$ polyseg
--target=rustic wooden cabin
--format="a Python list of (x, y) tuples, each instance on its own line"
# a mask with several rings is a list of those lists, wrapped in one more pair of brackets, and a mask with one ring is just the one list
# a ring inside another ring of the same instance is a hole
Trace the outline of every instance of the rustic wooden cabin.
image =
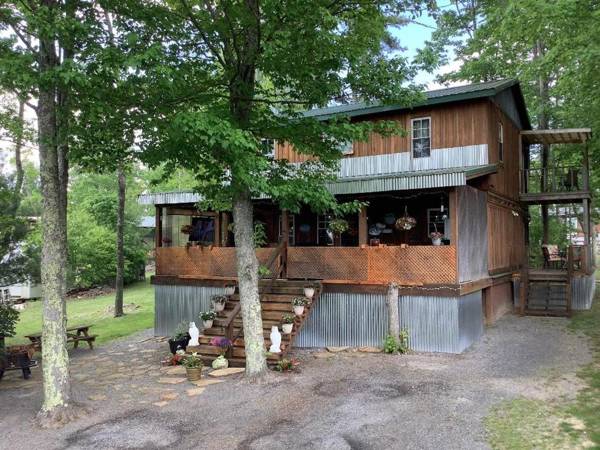
[[(280, 325), (282, 313), (291, 312), (290, 298), (301, 293), (307, 280), (318, 288), (312, 304), (296, 322), (291, 336), (284, 336), (284, 347), (380, 346), (387, 332), (386, 290), (391, 282), (400, 286), (398, 300), (401, 324), (408, 332), (410, 346), (413, 350), (460, 353), (482, 337), (485, 323), (491, 323), (510, 310), (529, 311), (527, 296), (536, 276), (530, 276), (527, 263), (527, 205), (550, 198), (533, 197), (528, 187), (528, 144), (545, 137), (531, 129), (519, 83), (512, 79), (430, 91), (425, 102), (413, 108), (357, 104), (313, 110), (306, 114), (324, 120), (335, 115), (346, 115), (354, 121), (388, 119), (397, 120), (408, 132), (407, 137), (372, 135), (368, 142), (355, 142), (344, 148), (338, 180), (327, 187), (341, 200), (359, 199), (369, 204), (353, 217), (347, 217), (349, 228), (338, 236), (330, 231), (331, 215), (317, 215), (307, 207), (292, 215), (267, 199), (255, 200), (255, 220), (263, 224), (269, 244), (256, 250), (261, 264), (268, 267), (272, 275), (260, 283), (266, 338), (272, 325)], [(224, 293), (224, 286), (236, 280), (235, 252), (229, 212), (198, 211), (195, 205), (201, 196), (190, 191), (141, 195), (140, 202), (156, 206), (156, 274), (153, 278), (156, 296), (156, 334), (168, 335), (181, 320), (196, 320), (199, 312), (210, 309), (210, 296)], [(228, 356), (242, 364), (244, 355), (238, 295), (234, 293), (212, 328), (203, 330), (202, 352), (207, 358), (218, 352), (206, 344), (213, 335), (229, 336), (235, 343)], [(274, 144), (274, 157), (296, 163), (304, 159), (285, 143)], [(575, 285), (573, 264), (555, 269)], [(589, 190), (575, 196), (577, 201), (589, 201)], [(582, 297), (591, 298), (591, 293), (577, 285)], [(589, 280), (590, 264), (582, 278)], [(568, 308), (587, 304), (569, 302)], [(434, 242), (432, 233), (440, 233)]]

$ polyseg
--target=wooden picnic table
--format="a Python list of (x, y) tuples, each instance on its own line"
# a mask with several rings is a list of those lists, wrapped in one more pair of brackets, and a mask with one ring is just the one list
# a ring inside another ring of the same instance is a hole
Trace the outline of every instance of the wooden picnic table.
[[(88, 343), (90, 349), (93, 349), (93, 343), (98, 335), (89, 335), (89, 329), (93, 325), (80, 325), (76, 326), (67, 328), (66, 332), (67, 336), (67, 342), (71, 342), (74, 343), (74, 348), (77, 348), (80, 341), (84, 341)], [(38, 350), (41, 350), (42, 342), (42, 332), (24, 336), (32, 342)]]

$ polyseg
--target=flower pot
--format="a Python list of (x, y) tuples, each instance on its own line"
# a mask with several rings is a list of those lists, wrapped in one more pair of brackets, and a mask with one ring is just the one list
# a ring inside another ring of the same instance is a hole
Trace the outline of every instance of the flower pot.
[(219, 355), (212, 363), (212, 367), (214, 370), (228, 368), (229, 366), (228, 360), (222, 355)]
[(216, 302), (214, 303), (213, 304), (213, 308), (215, 312), (221, 312), (223, 311), (225, 307), (225, 303), (220, 303)]
[(307, 298), (312, 300), (313, 296), (314, 296), (315, 290), (313, 287), (305, 287), (304, 290), (304, 294)]
[(172, 354), (175, 354), (178, 349), (180, 349), (185, 350), (187, 346), (190, 339), (190, 337), (186, 337), (178, 340), (175, 340), (169, 339), (168, 343), (169, 343), (170, 350)]
[(205, 320), (204, 319), (203, 324), (204, 329), (212, 328), (213, 324), (213, 320)]
[(233, 295), (235, 292), (236, 287), (234, 286), (226, 286), (224, 295), (229, 296)]
[(283, 324), (282, 325), (282, 330), (284, 334), (291, 334), (293, 329), (293, 323), (285, 323)]
[(187, 368), (186, 366), (186, 371), (187, 377), (189, 381), (197, 381), (201, 379), (202, 375), (202, 367), (194, 368)]
[(432, 244), (435, 246), (440, 246), (442, 242), (441, 238), (434, 238), (436, 239), (432, 239)]
[(304, 310), (305, 307), (302, 305), (298, 306), (293, 306), (293, 310), (296, 316), (300, 316), (303, 314)]

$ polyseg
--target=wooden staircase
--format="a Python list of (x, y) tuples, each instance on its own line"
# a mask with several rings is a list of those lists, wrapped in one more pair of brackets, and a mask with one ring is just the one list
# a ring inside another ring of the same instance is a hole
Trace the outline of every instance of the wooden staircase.
[[(299, 333), (313, 306), (317, 302), (322, 289), (320, 282), (310, 282), (315, 288), (315, 293), (311, 303), (306, 305), (302, 316), (296, 317), (292, 333), (288, 335), (282, 333), (281, 320), (284, 313), (293, 315), (292, 298), (304, 295), (303, 288), (307, 282), (294, 280), (277, 279), (273, 280), (259, 280), (259, 289), (265, 346), (266, 353), (271, 345), (270, 336), (272, 326), (277, 325), (282, 334), (281, 353), (277, 354), (269, 354), (267, 360), (269, 364), (273, 365), (286, 356), (292, 348), (295, 338)], [(242, 316), (240, 310), (239, 294), (236, 289), (236, 294), (229, 297), (224, 310), (219, 313), (210, 329), (205, 329), (200, 337), (200, 344), (198, 352), (206, 363), (212, 362), (219, 354), (220, 349), (210, 344), (210, 340), (216, 336), (227, 337), (234, 343), (225, 356), (229, 360), (230, 366), (245, 366), (245, 354)]]

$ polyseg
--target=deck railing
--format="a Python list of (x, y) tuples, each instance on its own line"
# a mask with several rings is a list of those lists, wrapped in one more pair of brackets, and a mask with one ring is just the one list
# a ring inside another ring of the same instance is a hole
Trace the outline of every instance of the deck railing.
[[(455, 246), (449, 246), (329, 247), (287, 247), (287, 252), (271, 248), (257, 249), (257, 256), (260, 264), (266, 266), (270, 264), (280, 278), (283, 273), (282, 268), (287, 269), (287, 279), (317, 279), (365, 283), (394, 282), (407, 285), (436, 284), (454, 284), (457, 278)], [(161, 276), (171, 276), (187, 278), (236, 278), (235, 248), (227, 247), (199, 248), (172, 247), (156, 249), (156, 275)]]
[(530, 193), (576, 192), (589, 190), (587, 173), (582, 166), (555, 166), (546, 168), (533, 168), (522, 170), (521, 173), (523, 180), (524, 192)]

